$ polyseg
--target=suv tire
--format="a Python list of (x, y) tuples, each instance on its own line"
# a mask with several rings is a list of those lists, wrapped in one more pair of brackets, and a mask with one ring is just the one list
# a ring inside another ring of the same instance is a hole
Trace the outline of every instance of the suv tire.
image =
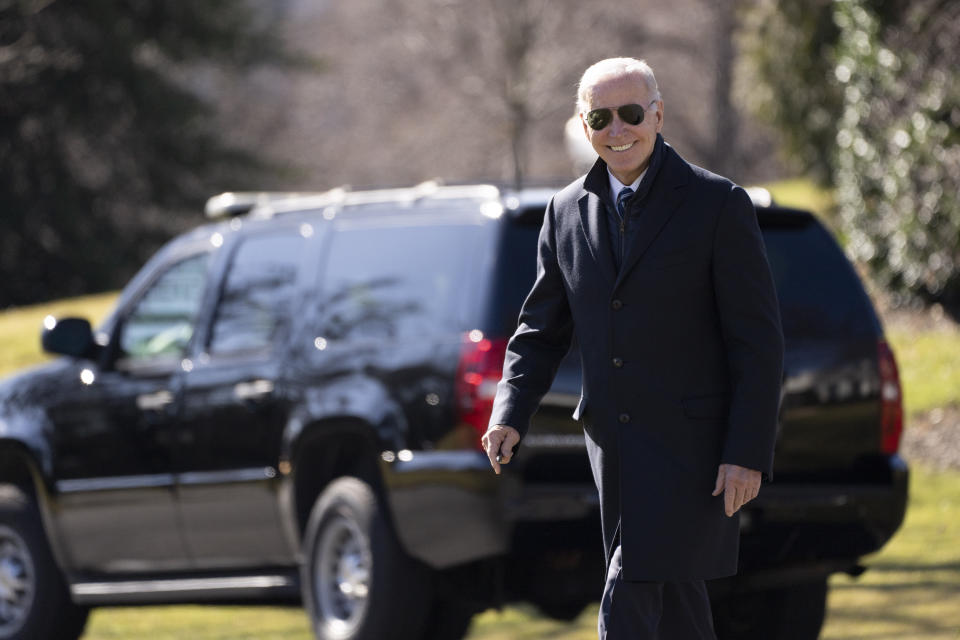
[(73, 604), (66, 584), (54, 560), (41, 524), (40, 515), (34, 500), (18, 486), (3, 483), (0, 487), (0, 640), (75, 640), (81, 636), (90, 610)]
[(311, 619), (315, 635), (320, 640), (380, 640), (384, 638), (419, 639), (430, 602), (428, 571), (409, 558), (399, 546), (376, 494), (368, 483), (354, 477), (342, 477), (332, 482), (323, 492), (314, 505), (305, 533), (302, 578), (303, 600)]

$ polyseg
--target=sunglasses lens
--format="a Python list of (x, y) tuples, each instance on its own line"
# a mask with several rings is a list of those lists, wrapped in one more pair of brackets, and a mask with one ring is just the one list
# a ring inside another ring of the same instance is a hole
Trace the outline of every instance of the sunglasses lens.
[(607, 126), (612, 120), (612, 111), (608, 108), (601, 108), (588, 112), (586, 115), (587, 124), (594, 130), (600, 130)]
[(618, 113), (621, 119), (626, 123), (632, 125), (637, 125), (643, 122), (644, 118), (644, 108), (638, 104), (627, 104), (618, 108)]
[[(628, 104), (618, 107), (616, 110), (620, 118), (628, 125), (637, 125), (643, 122), (645, 113), (644, 107), (638, 104)], [(588, 125), (595, 130), (601, 130), (611, 123), (613, 116), (612, 110), (607, 108), (601, 108), (590, 111), (586, 115), (586, 120)]]

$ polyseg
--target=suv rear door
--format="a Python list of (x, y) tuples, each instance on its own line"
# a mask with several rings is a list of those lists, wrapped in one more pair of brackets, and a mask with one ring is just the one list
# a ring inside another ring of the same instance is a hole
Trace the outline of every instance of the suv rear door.
[(180, 510), (187, 542), (199, 568), (214, 568), (290, 564), (294, 556), (282, 532), (278, 503), (280, 445), (290, 409), (283, 380), (284, 356), (294, 319), (299, 316), (296, 305), (303, 302), (303, 265), (313, 227), (278, 228), (275, 224), (271, 230), (247, 234), (233, 247), (204, 344), (191, 369), (184, 374), (182, 419), (177, 430), (177, 462)]

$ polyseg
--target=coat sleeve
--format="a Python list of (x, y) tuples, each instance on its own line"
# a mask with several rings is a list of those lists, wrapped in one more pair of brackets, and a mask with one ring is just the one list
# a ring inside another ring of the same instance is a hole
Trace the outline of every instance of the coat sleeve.
[(715, 228), (713, 256), (713, 282), (731, 382), (731, 399), (727, 431), (721, 461), (761, 471), (771, 479), (780, 400), (784, 346), (778, 303), (771, 272), (753, 205), (743, 188), (732, 186)]
[(539, 236), (536, 273), (536, 280), (521, 309), (518, 327), (507, 346), (502, 379), (498, 384), (489, 426), (504, 424), (517, 429), (522, 438), (527, 433), (530, 421), (542, 398), (550, 388), (560, 363), (570, 348), (573, 326), (565, 287), (558, 263), (556, 247), (556, 212), (553, 200), (547, 206)]

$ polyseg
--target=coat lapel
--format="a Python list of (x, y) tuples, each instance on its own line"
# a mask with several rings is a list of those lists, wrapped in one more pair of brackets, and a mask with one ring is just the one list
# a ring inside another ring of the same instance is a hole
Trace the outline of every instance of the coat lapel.
[(588, 248), (608, 284), (613, 284), (616, 278), (616, 273), (609, 236), (606, 226), (606, 215), (605, 206), (598, 194), (587, 192), (581, 196), (578, 202), (582, 229), (586, 237)]
[(635, 242), (627, 248), (626, 256), (616, 279), (614, 287), (618, 287), (643, 255), (675, 212), (685, 197), (684, 187), (688, 181), (689, 167), (668, 145), (665, 150), (664, 163), (643, 206), (643, 211), (633, 223), (639, 225)]

